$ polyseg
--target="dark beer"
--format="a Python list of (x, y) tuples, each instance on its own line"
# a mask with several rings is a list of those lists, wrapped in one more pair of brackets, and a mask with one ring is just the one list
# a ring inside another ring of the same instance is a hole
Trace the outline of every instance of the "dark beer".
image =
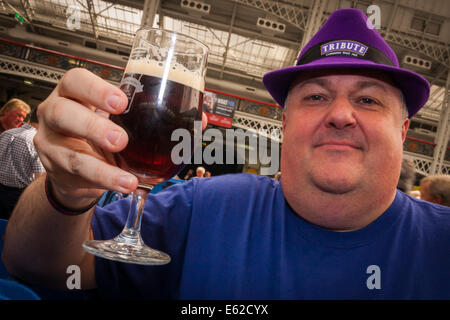
[(154, 76), (155, 72), (148, 72), (141, 64), (131, 68), (127, 66), (120, 88), (127, 94), (129, 101), (128, 107), (123, 114), (110, 116), (111, 120), (123, 128), (128, 134), (129, 142), (125, 149), (115, 155), (115, 159), (119, 167), (136, 175), (141, 184), (156, 184), (173, 177), (183, 169), (184, 164), (173, 164), (171, 157), (172, 148), (180, 141), (171, 141), (172, 132), (179, 128), (187, 129), (191, 134), (191, 148), (194, 148), (194, 121), (201, 121), (202, 115), (203, 87), (194, 89), (193, 85), (202, 84), (186, 72), (185, 76), (172, 72), (166, 80), (160, 76)]

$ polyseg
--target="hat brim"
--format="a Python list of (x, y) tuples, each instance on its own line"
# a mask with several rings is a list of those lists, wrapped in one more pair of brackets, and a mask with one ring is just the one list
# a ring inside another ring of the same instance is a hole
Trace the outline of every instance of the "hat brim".
[(403, 93), (410, 118), (416, 114), (429, 98), (430, 86), (427, 80), (419, 74), (408, 70), (393, 66), (377, 64), (371, 61), (356, 58), (340, 57), (326, 57), (304, 65), (288, 67), (270, 72), (264, 75), (263, 79), (263, 83), (276, 102), (283, 107), (289, 90), (292, 83), (296, 78), (305, 72), (314, 70), (335, 69), (343, 68), (350, 69), (362, 69), (379, 70), (388, 73), (396, 85)]

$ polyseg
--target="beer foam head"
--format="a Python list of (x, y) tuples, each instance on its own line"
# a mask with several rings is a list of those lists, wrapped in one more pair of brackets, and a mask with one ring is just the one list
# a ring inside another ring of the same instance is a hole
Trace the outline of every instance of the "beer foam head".
[[(204, 79), (198, 72), (194, 72), (189, 70), (183, 66), (176, 63), (172, 63), (168, 69), (168, 80), (176, 82), (200, 91), (204, 93)], [(129, 60), (124, 73), (134, 73), (143, 74), (151, 76), (158, 77), (162, 78), (166, 69), (165, 65), (157, 61), (145, 59), (139, 60)]]

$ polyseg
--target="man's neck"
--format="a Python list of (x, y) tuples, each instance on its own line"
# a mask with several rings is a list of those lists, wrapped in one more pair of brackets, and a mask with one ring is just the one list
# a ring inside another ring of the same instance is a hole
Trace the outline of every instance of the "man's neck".
[(301, 217), (311, 223), (330, 230), (337, 231), (351, 231), (360, 229), (370, 224), (384, 213), (390, 206), (395, 198), (395, 188), (392, 190), (382, 190), (377, 192), (373, 190), (360, 190), (351, 192), (344, 194), (333, 194), (317, 190), (308, 190), (308, 188), (289, 192), (283, 189), (286, 200), (293, 210)]

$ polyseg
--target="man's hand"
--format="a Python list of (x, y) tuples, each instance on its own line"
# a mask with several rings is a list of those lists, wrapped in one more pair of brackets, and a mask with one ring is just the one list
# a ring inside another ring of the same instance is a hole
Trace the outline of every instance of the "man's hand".
[(41, 161), (46, 170), (57, 199), (63, 204), (71, 208), (81, 208), (103, 193), (104, 189), (113, 190), (123, 193), (129, 193), (137, 187), (137, 178), (131, 174), (118, 168), (115, 164), (112, 153), (124, 149), (128, 141), (128, 136), (123, 129), (108, 119), (109, 114), (119, 114), (124, 111), (127, 105), (127, 97), (121, 90), (88, 71), (84, 69), (76, 68), (68, 71), (47, 99), (40, 104), (38, 108), (39, 128), (34, 140), (35, 145)]
[[(70, 208), (77, 209), (83, 207), (102, 194), (105, 189), (112, 190), (122, 193), (129, 193), (136, 189), (138, 182), (135, 176), (117, 167), (112, 154), (125, 148), (129, 138), (123, 129), (108, 119), (109, 114), (120, 114), (125, 110), (128, 101), (126, 95), (118, 88), (84, 69), (76, 68), (68, 71), (47, 99), (40, 104), (38, 108), (39, 128), (34, 140), (37, 151), (53, 187), (54, 195), (58, 201)], [(203, 114), (202, 124), (203, 130), (207, 123), (207, 115)]]
[[(107, 189), (123, 193), (128, 193), (135, 190), (138, 182), (136, 177), (116, 166), (112, 154), (125, 148), (128, 138), (125, 131), (108, 119), (110, 113), (119, 114), (124, 111), (127, 105), (127, 97), (121, 90), (86, 70), (82, 69), (73, 69), (68, 71), (47, 99), (38, 106), (39, 129), (34, 139), (37, 151), (45, 168), (53, 190), (53, 194), (62, 205), (74, 210), (84, 208)], [(66, 285), (67, 273), (67, 265), (79, 265), (82, 273), (82, 288), (95, 288), (95, 258), (82, 249), (82, 242), (93, 238), (91, 223), (94, 208), (83, 214), (75, 216), (67, 216), (56, 212), (45, 196), (44, 184), (45, 178), (41, 177), (29, 185), (23, 193), (8, 223), (2, 254), (3, 261), (9, 272), (18, 278), (30, 283), (64, 289)], [(207, 126), (206, 116), (203, 114), (203, 129)]]

